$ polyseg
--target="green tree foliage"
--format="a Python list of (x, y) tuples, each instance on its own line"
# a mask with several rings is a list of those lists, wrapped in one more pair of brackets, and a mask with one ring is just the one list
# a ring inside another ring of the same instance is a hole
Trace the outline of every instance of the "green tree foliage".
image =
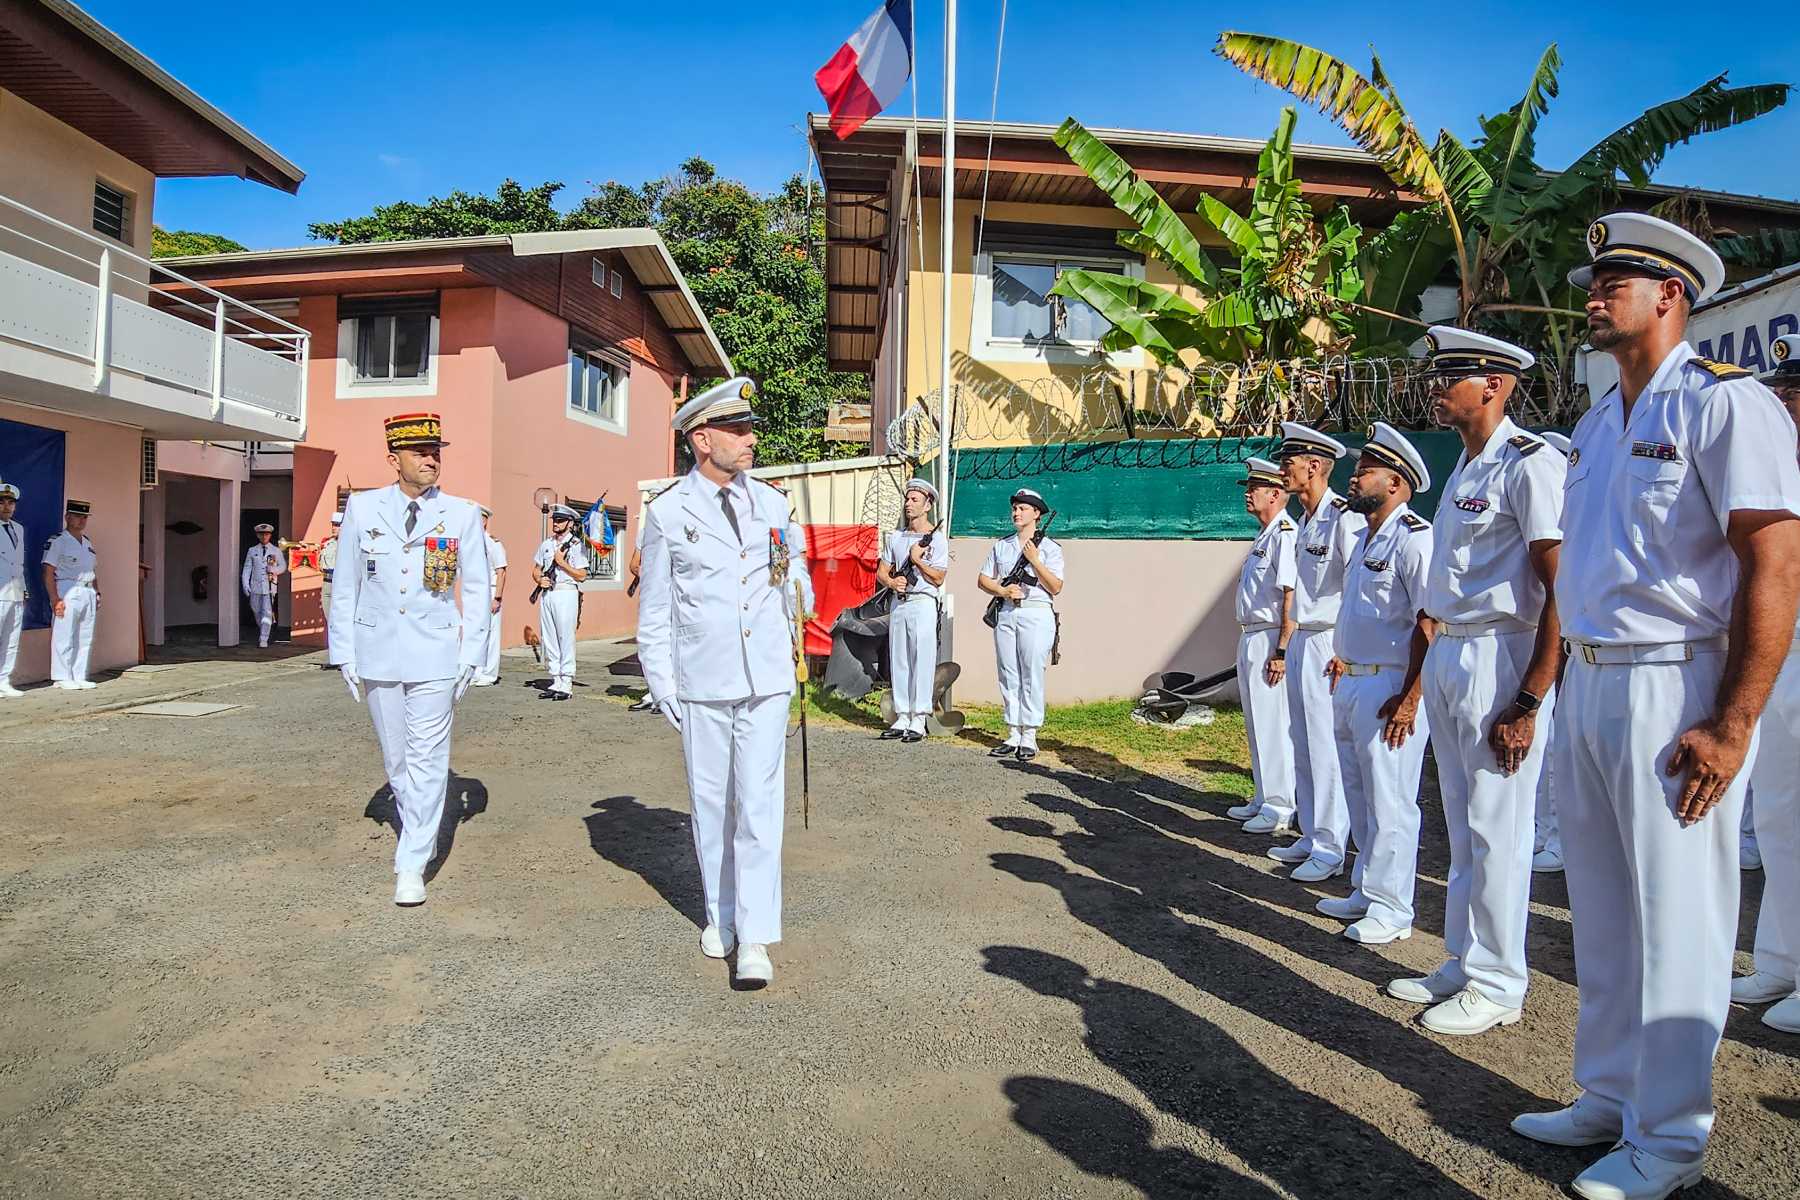
[(247, 248), (241, 244), (222, 235), (201, 232), (178, 230), (167, 230), (160, 227), (152, 227), (152, 258), (162, 258), (195, 255), (241, 252)]
[[(560, 230), (651, 227), (658, 230), (737, 370), (757, 380), (764, 423), (759, 431), (760, 462), (807, 462), (865, 452), (865, 446), (827, 442), (823, 434), (832, 401), (867, 401), (867, 380), (859, 375), (829, 371), (825, 335), (822, 190), (795, 177), (772, 195), (758, 195), (737, 181), (721, 179), (710, 162), (694, 156), (671, 175), (632, 186), (615, 181), (600, 183), (571, 212), (559, 212), (553, 201), (563, 185), (550, 181), (529, 189), (507, 179), (493, 196), (457, 192), (419, 204), (404, 202), (381, 206), (368, 216), (310, 226), (315, 239), (355, 242)], [(711, 380), (694, 380), (694, 387), (710, 386)]]

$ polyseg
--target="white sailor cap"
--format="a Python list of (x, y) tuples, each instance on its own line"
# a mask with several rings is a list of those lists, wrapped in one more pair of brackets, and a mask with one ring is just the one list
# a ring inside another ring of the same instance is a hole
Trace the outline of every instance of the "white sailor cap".
[(1590, 286), (1596, 269), (1614, 267), (1658, 278), (1677, 278), (1685, 285), (1691, 303), (1701, 303), (1717, 292), (1725, 280), (1725, 268), (1719, 255), (1699, 237), (1667, 221), (1641, 213), (1619, 212), (1603, 216), (1590, 225), (1587, 237), (1592, 263), (1573, 269), (1568, 276), (1569, 283), (1585, 292)]
[(550, 515), (553, 520), (558, 519), (579, 520), (579, 515), (572, 507), (559, 503), (551, 506)]
[(738, 376), (717, 385), (689, 399), (676, 413), (672, 422), (675, 432), (688, 434), (708, 424), (754, 422), (758, 420), (752, 409), (752, 402), (756, 394), (756, 385), (748, 377)]
[(1309, 454), (1323, 456), (1334, 460), (1343, 457), (1347, 452), (1347, 447), (1338, 440), (1298, 422), (1282, 422), (1283, 440), (1277, 449), (1277, 456), (1283, 458), (1298, 454)]
[(1571, 453), (1571, 440), (1564, 434), (1552, 431), (1547, 431), (1537, 435), (1566, 457)]
[(1022, 487), (1015, 491), (1010, 498), (1010, 504), (1024, 503), (1036, 507), (1041, 514), (1049, 512), (1049, 507), (1043, 496), (1034, 489)]
[(1497, 338), (1454, 326), (1432, 325), (1426, 335), (1425, 345), (1431, 373), (1445, 375), (1481, 375), (1496, 373), (1520, 375), (1535, 363), (1535, 356), (1525, 349)]
[(343, 513), (339, 512), (334, 512), (330, 519), (330, 523), (334, 526), (339, 526), (343, 523), (344, 517)]
[(275, 528), (270, 524), (266, 523), (260, 523), (253, 526), (253, 532), (260, 533), (266, 532), (273, 533)]
[(1786, 334), (1775, 338), (1770, 345), (1770, 354), (1775, 366), (1758, 378), (1766, 384), (1800, 384), (1800, 334)]
[(937, 490), (933, 484), (922, 478), (915, 477), (908, 480), (902, 492), (921, 491), (934, 503), (938, 500)]
[(2, 481), (0, 481), (0, 498), (7, 498), (17, 501), (20, 497), (20, 491), (16, 485)]
[(1245, 487), (1260, 486), (1284, 487), (1280, 465), (1274, 462), (1260, 457), (1250, 457), (1246, 463), (1246, 477), (1240, 481), (1240, 485)]
[(1428, 470), (1422, 457), (1408, 439), (1396, 429), (1385, 422), (1376, 421), (1368, 440), (1362, 448), (1362, 455), (1373, 459), (1383, 466), (1393, 469), (1409, 482), (1415, 494), (1429, 490), (1431, 481)]

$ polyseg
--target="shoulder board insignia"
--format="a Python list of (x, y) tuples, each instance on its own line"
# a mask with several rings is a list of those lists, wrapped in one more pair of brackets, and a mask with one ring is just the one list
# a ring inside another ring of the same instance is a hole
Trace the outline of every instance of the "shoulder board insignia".
[(1508, 439), (1508, 443), (1523, 457), (1531, 455), (1543, 447), (1546, 443), (1528, 434), (1523, 433)]
[(1347, 511), (1349, 506), (1347, 499), (1341, 497), (1335, 497), (1330, 501), (1332, 507), (1340, 511)]
[(1277, 528), (1278, 532), (1294, 532), (1296, 528), (1291, 519), (1284, 516), (1278, 519)]
[(676, 481), (669, 484), (655, 492), (645, 503), (651, 503), (673, 490), (680, 484), (681, 480), (677, 479)]
[(1431, 525), (1428, 521), (1414, 513), (1409, 512), (1402, 515), (1402, 523), (1408, 528), (1416, 532), (1428, 529)]
[(1697, 367), (1710, 374), (1716, 379), (1723, 380), (1751, 377), (1753, 373), (1748, 369), (1699, 357), (1689, 359), (1689, 365)]

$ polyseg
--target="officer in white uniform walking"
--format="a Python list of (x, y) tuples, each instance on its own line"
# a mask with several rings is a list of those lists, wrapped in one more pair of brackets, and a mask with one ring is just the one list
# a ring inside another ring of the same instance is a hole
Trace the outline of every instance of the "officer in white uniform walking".
[(932, 689), (937, 663), (939, 595), (950, 565), (947, 538), (937, 536), (928, 517), (937, 497), (935, 486), (916, 477), (906, 484), (903, 503), (905, 529), (889, 533), (883, 557), (877, 568), (877, 583), (897, 593), (890, 612), (888, 634), (894, 724), (879, 736), (883, 739), (898, 739), (910, 744), (922, 740), (932, 707)]
[[(1800, 638), (1796, 636), (1761, 719), (1760, 744), (1751, 775), (1756, 793), (1755, 822), (1765, 881), (1754, 940), (1754, 973), (1732, 980), (1732, 1002), (1749, 1005), (1774, 1003), (1761, 1015), (1763, 1024), (1788, 1033), (1800, 1033), (1800, 930)], [(1777, 366), (1760, 378), (1775, 393), (1793, 419), (1800, 424), (1800, 333), (1778, 337), (1769, 348)]]
[[(1536, 793), (1532, 868), (1533, 873), (1554, 874), (1564, 871), (1560, 834), (1556, 816), (1554, 774), (1554, 705), (1548, 705), (1538, 711), (1537, 735), (1544, 747)], [(1538, 435), (1563, 457), (1566, 483), (1566, 465), (1571, 443), (1566, 435), (1551, 430)]]
[(1768, 389), (1738, 368), (1699, 359), (1684, 338), (1690, 307), (1714, 294), (1725, 277), (1720, 259), (1708, 245), (1670, 223), (1639, 214), (1615, 212), (1589, 228), (1592, 263), (1570, 273), (1570, 282), (1588, 293), (1589, 342), (1618, 361), (1621, 379), (1580, 420), (1572, 437), (1556, 593), (1569, 656), (1558, 700), (1555, 758), (1580, 1000), (1573, 1069), (1583, 1095), (1566, 1109), (1516, 1118), (1515, 1131), (1546, 1142), (1615, 1147), (1574, 1181), (1574, 1192), (1589, 1199), (1663, 1197), (1698, 1180), (1713, 1119), (1712, 1064), (1727, 1016), (1740, 887), (1737, 840), (1747, 765), (1755, 754), (1757, 722), (1792, 640), (1800, 580), (1800, 475), (1792, 453), (1795, 428)]
[(353, 495), (347, 502), (341, 536), (344, 543), (329, 616), (329, 659), (340, 668), (353, 698), (367, 701), (401, 826), (395, 853), (396, 905), (421, 905), (426, 898), (424, 872), (433, 856), (447, 793), (453, 709), (478, 670), (488, 622), (491, 587), (486, 547), (476, 504), (439, 491), (443, 426), (435, 413), (393, 416), (384, 423), (389, 461), (398, 474), (396, 484)]
[[(1367, 524), (1328, 484), (1333, 466), (1347, 451), (1340, 441), (1299, 423), (1285, 421), (1279, 453), (1285, 486), (1299, 501), (1294, 615), (1298, 628), (1289, 646), (1287, 680), (1295, 772), (1295, 797), (1301, 837), (1291, 844), (1272, 847), (1266, 853), (1277, 861), (1299, 864), (1289, 877), (1302, 882), (1317, 882), (1342, 872), (1348, 848), (1350, 826), (1336, 740), (1333, 698), (1325, 671), (1333, 656), (1333, 631), (1339, 615), (1346, 571), (1353, 557), (1356, 539)], [(1282, 832), (1288, 827), (1279, 815), (1265, 811), (1243, 826), (1247, 832)], [(1360, 856), (1355, 871), (1364, 869)]]
[(540, 620), (544, 663), (551, 679), (542, 697), (554, 700), (566, 700), (571, 697), (573, 676), (576, 670), (576, 644), (580, 602), (579, 585), (589, 576), (589, 559), (576, 510), (558, 503), (551, 508), (551, 534), (540, 545), (533, 558), (533, 582), (543, 590), (540, 597)]
[(267, 648), (274, 618), (274, 606), (278, 593), (278, 578), (286, 571), (285, 554), (272, 543), (274, 527), (266, 522), (252, 527), (258, 542), (248, 548), (241, 572), (241, 586), (244, 594), (249, 600), (259, 629), (258, 648)]
[(696, 465), (682, 481), (646, 506), (638, 634), (640, 663), (657, 706), (681, 733), (707, 917), (700, 944), (707, 957), (724, 958), (737, 948), (735, 979), (740, 987), (762, 987), (774, 978), (767, 947), (782, 938), (781, 852), (784, 820), (786, 727), (799, 653), (795, 615), (813, 607), (802, 529), (792, 520), (786, 495), (749, 475), (755, 448), (754, 383), (739, 376), (697, 395), (677, 410), (673, 426), (691, 447)]
[(91, 689), (98, 685), (86, 679), (101, 595), (97, 583), (97, 553), (85, 533), (91, 511), (89, 502), (71, 499), (66, 503), (65, 528), (47, 542), (42, 558), (46, 592), (54, 597), (51, 666), (56, 687), (68, 690)]
[(493, 686), (499, 682), (503, 596), (507, 571), (507, 561), (503, 544), (488, 531), (493, 510), (483, 504), (480, 508), (484, 538), (488, 553), (490, 570), (493, 578), (490, 620), (484, 645), (481, 668), (472, 686)]
[(28, 598), (25, 561), (25, 529), (14, 517), (21, 491), (14, 485), (0, 481), (0, 698), (14, 698), (24, 694), (11, 683)]
[(331, 533), (321, 546), (318, 559), (321, 576), (320, 598), (321, 614), (328, 631), (333, 582), (341, 540), (340, 536), (343, 517), (343, 513), (334, 513), (331, 518)]
[(1038, 528), (1050, 508), (1040, 493), (1023, 487), (1011, 496), (1011, 517), (1015, 532), (994, 544), (977, 579), (980, 590), (1003, 600), (994, 631), (998, 679), (1008, 736), (1005, 742), (989, 751), (991, 757), (1028, 761), (1038, 754), (1037, 733), (1045, 718), (1044, 675), (1055, 645), (1057, 630), (1054, 600), (1064, 586), (1063, 549)]
[(1328, 672), (1333, 692), (1335, 734), (1343, 787), (1359, 862), (1348, 898), (1322, 901), (1315, 907), (1328, 915), (1352, 921), (1343, 936), (1365, 944), (1382, 944), (1410, 937), (1420, 820), (1417, 798), (1429, 723), (1420, 706), (1423, 650), (1433, 634), (1433, 623), (1425, 616), (1426, 580), (1434, 542), (1430, 523), (1410, 510), (1409, 500), (1432, 486), (1425, 463), (1410, 442), (1390, 425), (1376, 421), (1351, 480), (1348, 504), (1365, 522), (1347, 571)]
[(1553, 709), (1552, 691), (1562, 656), (1554, 596), (1566, 460), (1541, 439), (1521, 430), (1508, 415), (1508, 401), (1535, 357), (1521, 348), (1487, 335), (1436, 325), (1427, 334), (1433, 418), (1457, 432), (1465, 447), (1443, 490), (1436, 521), (1425, 609), (1436, 622), (1436, 637), (1424, 662), (1424, 698), (1451, 851), (1443, 933), (1450, 958), (1427, 976), (1390, 982), (1389, 995), (1430, 1006), (1421, 1023), (1440, 1034), (1470, 1035), (1519, 1021), (1528, 982), (1525, 955), (1535, 803), (1546, 740), (1538, 723)]
[(1244, 480), (1245, 508), (1263, 527), (1252, 543), (1240, 573), (1234, 611), (1241, 630), (1237, 658), (1238, 680), (1251, 755), (1254, 792), (1247, 804), (1226, 810), (1228, 816), (1242, 822), (1267, 809), (1284, 823), (1292, 820), (1294, 783), (1288, 690), (1285, 675), (1287, 647), (1294, 633), (1295, 541), (1298, 526), (1285, 511), (1287, 493), (1278, 463), (1250, 457)]

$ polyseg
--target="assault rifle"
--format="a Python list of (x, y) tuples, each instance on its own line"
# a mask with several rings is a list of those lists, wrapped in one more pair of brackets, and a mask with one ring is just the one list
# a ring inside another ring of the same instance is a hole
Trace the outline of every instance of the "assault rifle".
[[(1028, 586), (1038, 582), (1021, 547), (1021, 554), (1000, 585), (1003, 591), (1011, 586), (1024, 584)], [(1005, 598), (999, 594), (991, 597), (983, 617), (984, 623), (991, 628), (996, 628)], [(1052, 511), (1045, 514), (1032, 538), (1032, 546), (1040, 546), (1046, 535), (1049, 524), (1055, 519), (1056, 513)]]

